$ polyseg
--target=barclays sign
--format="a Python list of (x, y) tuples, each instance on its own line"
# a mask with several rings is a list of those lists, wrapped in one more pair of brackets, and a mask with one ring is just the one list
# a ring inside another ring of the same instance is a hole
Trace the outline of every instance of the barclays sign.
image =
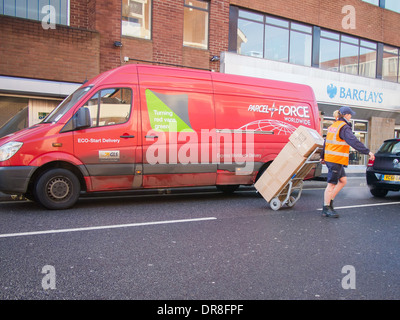
[(332, 99), (341, 99), (342, 102), (347, 102), (353, 104), (359, 102), (381, 104), (384, 102), (384, 92), (373, 91), (364, 89), (358, 89), (347, 87), (342, 86), (338, 87), (331, 83), (327, 87), (326, 91), (329, 98)]

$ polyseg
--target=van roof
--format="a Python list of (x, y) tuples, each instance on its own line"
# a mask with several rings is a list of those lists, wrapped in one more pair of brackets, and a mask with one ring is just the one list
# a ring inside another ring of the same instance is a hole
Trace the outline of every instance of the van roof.
[(205, 80), (213, 80), (216, 85), (215, 89), (218, 94), (219, 88), (225, 87), (222, 91), (227, 91), (229, 86), (229, 93), (233, 95), (243, 94), (252, 92), (253, 95), (265, 95), (267, 90), (277, 98), (280, 97), (288, 99), (298, 99), (310, 101), (315, 101), (313, 90), (307, 85), (281, 81), (237, 75), (195, 69), (139, 64), (128, 64), (105, 72), (99, 75), (88, 82), (84, 85), (95, 85), (101, 82), (104, 84), (114, 84), (114, 85), (130, 83), (137, 84), (138, 80), (138, 75), (152, 75), (156, 77), (164, 76), (182, 78), (189, 78)]

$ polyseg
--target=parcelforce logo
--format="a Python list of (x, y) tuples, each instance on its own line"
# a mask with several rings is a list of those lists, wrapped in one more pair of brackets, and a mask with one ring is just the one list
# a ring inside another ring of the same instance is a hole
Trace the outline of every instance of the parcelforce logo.
[(274, 102), (271, 107), (268, 105), (249, 105), (248, 110), (248, 111), (255, 112), (270, 114), (272, 118), (275, 112), (279, 115), (289, 116), (291, 117), (310, 118), (309, 110), (309, 106), (298, 106), (282, 105), (276, 106)]

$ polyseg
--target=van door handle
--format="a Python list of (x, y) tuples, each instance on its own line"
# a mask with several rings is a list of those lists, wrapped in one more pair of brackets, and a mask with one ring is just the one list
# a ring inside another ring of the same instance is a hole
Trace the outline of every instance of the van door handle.
[(155, 139), (159, 137), (156, 135), (146, 135), (145, 138), (151, 139)]
[(134, 135), (130, 135), (124, 134), (125, 135), (121, 135), (120, 138), (134, 138), (135, 136)]

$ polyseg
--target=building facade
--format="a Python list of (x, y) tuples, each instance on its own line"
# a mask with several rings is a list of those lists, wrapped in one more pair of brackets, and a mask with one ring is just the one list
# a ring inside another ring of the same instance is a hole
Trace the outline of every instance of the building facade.
[[(384, 139), (398, 136), (400, 131), (400, 87), (399, 64), (400, 38), (400, 0), (339, 0), (335, 1), (305, 0), (49, 0), (0, 0), (0, 126), (27, 106), (28, 120), (20, 126), (30, 125), (39, 121), (66, 96), (87, 80), (106, 70), (128, 63), (160, 64), (203, 69), (308, 84), (313, 88), (324, 119), (324, 129), (331, 123), (333, 111), (344, 105), (350, 106), (357, 112), (353, 125), (356, 135), (375, 152)], [(365, 164), (365, 159), (354, 151), (351, 158), (353, 164)]]

